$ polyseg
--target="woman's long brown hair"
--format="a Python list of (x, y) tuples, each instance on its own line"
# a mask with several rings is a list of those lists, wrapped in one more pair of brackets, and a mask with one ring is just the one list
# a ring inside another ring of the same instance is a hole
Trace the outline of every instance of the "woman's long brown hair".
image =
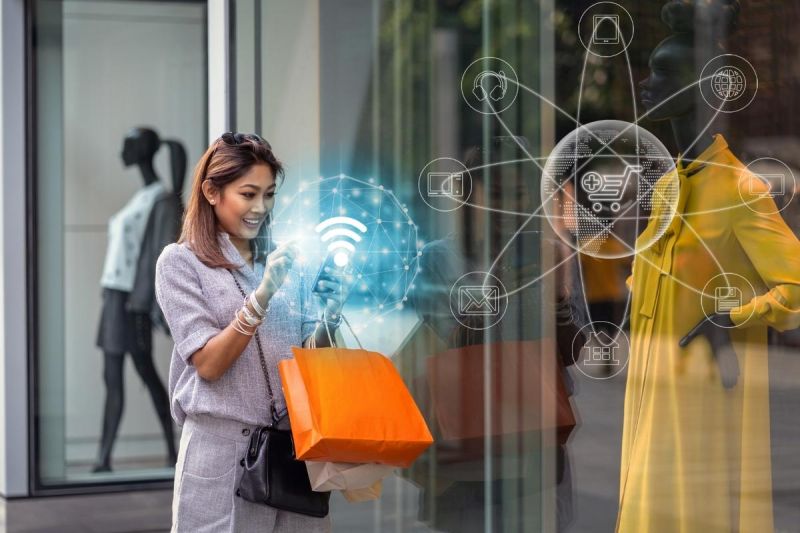
[[(265, 164), (270, 167), (277, 181), (284, 176), (284, 169), (282, 164), (275, 156), (268, 142), (253, 134), (226, 133), (210, 145), (197, 164), (194, 174), (190, 196), (184, 217), (182, 230), (178, 243), (186, 242), (201, 262), (211, 268), (221, 268), (234, 269), (238, 266), (228, 261), (220, 249), (217, 235), (220, 230), (218, 221), (212, 205), (208, 201), (203, 192), (202, 186), (204, 181), (209, 180), (214, 189), (223, 194), (226, 186), (246, 173), (255, 164)], [(270, 222), (269, 217), (261, 226), (256, 241), (265, 240)]]

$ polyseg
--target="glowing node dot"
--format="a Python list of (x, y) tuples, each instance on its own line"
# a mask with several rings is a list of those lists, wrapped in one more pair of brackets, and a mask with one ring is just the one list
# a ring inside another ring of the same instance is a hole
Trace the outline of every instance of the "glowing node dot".
[(338, 267), (342, 267), (346, 266), (349, 262), (349, 257), (347, 253), (341, 251), (334, 254), (334, 262)]

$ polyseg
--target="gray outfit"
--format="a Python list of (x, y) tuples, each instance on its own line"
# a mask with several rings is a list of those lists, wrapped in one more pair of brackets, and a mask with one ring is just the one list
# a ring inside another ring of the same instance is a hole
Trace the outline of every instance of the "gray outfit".
[[(174, 344), (169, 375), (169, 390), (173, 417), (179, 425), (184, 425), (176, 472), (173, 508), (173, 531), (247, 532), (252, 531), (329, 531), (330, 519), (311, 518), (248, 502), (234, 496), (241, 471), (240, 462), (253, 427), (267, 425), (270, 420), (270, 400), (254, 337), (236, 361), (220, 379), (210, 383), (199, 376), (189, 358), (230, 323), (236, 310), (242, 306), (243, 299), (229, 270), (204, 266), (185, 243), (168, 245), (159, 257), (156, 268), (156, 296), (172, 333)], [(310, 286), (313, 279), (308, 272), (292, 270), (270, 303), (266, 318), (259, 330), (276, 407), (279, 412), (286, 411), (277, 365), (280, 360), (292, 357), (291, 346), (300, 346), (314, 331), (320, 310)], [(254, 270), (244, 262), (227, 234), (220, 232), (218, 241), (222, 252), (229, 261), (240, 266), (233, 274), (246, 292), (256, 289), (263, 276), (263, 266), (257, 262)]]
[(321, 519), (275, 509), (264, 505), (252, 503), (235, 496), (235, 489), (238, 485), (242, 472), (240, 461), (246, 452), (250, 437), (256, 426), (206, 415), (188, 416), (182, 432), (174, 486), (172, 532), (209, 533), (229, 532), (242, 533), (260, 533), (264, 532), (301, 533), (329, 532), (331, 528), (330, 516)]

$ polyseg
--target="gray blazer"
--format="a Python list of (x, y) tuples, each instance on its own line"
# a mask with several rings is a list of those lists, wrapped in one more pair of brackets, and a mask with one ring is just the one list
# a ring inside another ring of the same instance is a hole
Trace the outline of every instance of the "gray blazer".
[[(227, 234), (220, 233), (218, 239), (221, 251), (230, 262), (241, 266), (233, 271), (205, 266), (185, 243), (168, 245), (161, 254), (156, 265), (156, 296), (171, 331), (174, 342), (169, 374), (169, 390), (173, 417), (180, 426), (187, 415), (208, 414), (218, 418), (234, 420), (253, 425), (265, 425), (270, 422), (268, 390), (253, 337), (241, 355), (226, 373), (218, 381), (210, 382), (200, 377), (191, 363), (191, 356), (230, 323), (244, 301), (232, 277), (235, 276), (246, 292), (256, 289), (263, 276), (263, 265), (257, 263), (254, 270), (244, 262)], [(321, 312), (316, 296), (310, 291), (314, 276), (306, 270), (291, 270), (284, 284), (271, 300), (265, 321), (258, 330), (266, 360), (276, 408), (282, 413), (285, 407), (277, 365), (280, 360), (292, 357), (291, 346), (300, 346), (313, 332)]]

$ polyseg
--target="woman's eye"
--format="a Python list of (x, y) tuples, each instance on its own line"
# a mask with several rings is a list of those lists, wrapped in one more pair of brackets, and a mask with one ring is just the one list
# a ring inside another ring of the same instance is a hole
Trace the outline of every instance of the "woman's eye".
[(265, 195), (267, 198), (271, 198), (275, 197), (276, 193), (274, 192), (270, 192), (272, 193), (268, 193)]
[(253, 193), (243, 193), (243, 196), (249, 199), (251, 199), (256, 195)]

